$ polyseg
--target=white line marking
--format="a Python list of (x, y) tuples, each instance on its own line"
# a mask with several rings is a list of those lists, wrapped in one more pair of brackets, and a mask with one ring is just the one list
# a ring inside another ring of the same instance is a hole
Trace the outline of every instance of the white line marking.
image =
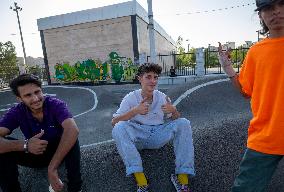
[(56, 94), (52, 94), (46, 93), (43, 95), (46, 96), (56, 97)]
[(49, 87), (57, 88), (58, 87), (70, 89), (70, 88), (81, 89), (89, 91), (94, 95), (94, 102), (95, 100), (93, 107), (90, 109), (86, 111), (81, 113), (74, 116), (72, 117), (75, 118), (76, 118), (89, 112), (94, 110), (97, 107), (98, 101), (96, 94), (94, 91), (88, 88), (82, 87), (77, 87), (61, 86), (57, 86), (47, 85), (49, 86), (44, 86), (44, 88)]
[(115, 141), (112, 139), (110, 140), (104, 141), (96, 143), (89, 144), (80, 146), (80, 148), (84, 148), (91, 147), (104, 144), (109, 143), (111, 143)]
[(181, 101), (195, 91), (203, 87), (214, 84), (222, 82), (228, 81), (231, 79), (226, 78), (228, 79), (221, 79), (207, 82), (203, 84), (201, 84), (188, 90), (179, 97), (173, 104), (174, 106), (178, 105)]
[(8, 111), (10, 108), (2, 108), (4, 109), (0, 109), (0, 112)]
[[(82, 113), (78, 114), (72, 117), (76, 118), (89, 112), (93, 110), (97, 107), (98, 101), (96, 94), (94, 91), (88, 88), (82, 87), (76, 87), (62, 86), (58, 86), (46, 85), (48, 86), (43, 86), (43, 88), (49, 87), (58, 88), (56, 87), (67, 88), (74, 88), (86, 90), (90, 91), (94, 96), (94, 100), (95, 102), (94, 106), (90, 109)], [(7, 92), (12, 90), (8, 89), (6, 90), (1, 90), (0, 93), (3, 92)], [(53, 94), (48, 94), (51, 95), (55, 95)]]
[[(7, 111), (12, 107), (10, 107), (8, 108), (4, 108), (0, 109), (0, 112)], [(13, 103), (11, 104), (6, 104), (7, 107), (9, 106), (13, 106), (19, 103)]]

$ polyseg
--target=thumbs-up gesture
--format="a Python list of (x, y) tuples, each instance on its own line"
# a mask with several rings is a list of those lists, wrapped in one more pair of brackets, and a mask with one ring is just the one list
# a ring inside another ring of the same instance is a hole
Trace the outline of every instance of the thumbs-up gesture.
[(136, 113), (137, 114), (144, 115), (148, 113), (149, 111), (149, 103), (147, 101), (148, 98), (146, 96), (135, 109)]
[(175, 106), (173, 106), (171, 102), (169, 97), (167, 95), (166, 98), (166, 103), (162, 105), (162, 107), (161, 108), (164, 113), (174, 113), (176, 110)]
[(41, 130), (41, 132), (35, 135), (31, 138), (29, 139), (28, 144), (28, 151), (31, 153), (36, 155), (43, 154), (43, 153), (46, 149), (48, 142), (49, 141), (43, 140), (40, 139), (44, 133), (44, 130)]

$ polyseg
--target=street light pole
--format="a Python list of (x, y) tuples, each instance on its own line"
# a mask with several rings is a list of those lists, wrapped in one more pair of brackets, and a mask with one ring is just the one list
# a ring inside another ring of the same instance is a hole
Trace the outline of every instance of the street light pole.
[(260, 30), (255, 31), (257, 32), (258, 40), (259, 43), (260, 39)]
[[(10, 8), (11, 9), (16, 12), (18, 24), (19, 28), (20, 34), (22, 45), (24, 57), (24, 64), (26, 64), (26, 54), (25, 49), (24, 42), (22, 34), (21, 26), (19, 16), (18, 10), (21, 11), (22, 9), (22, 8), (18, 6), (16, 2), (14, 2), (14, 4), (15, 8), (14, 9), (11, 5)], [(20, 73), (22, 73), (20, 74), (25, 73), (25, 71), (24, 67), (20, 67)]]
[[(189, 49), (190, 43), (187, 43), (187, 51), (189, 54)], [(187, 39), (186, 42), (189, 42), (189, 39)]]
[(156, 63), (156, 59), (155, 46), (155, 39), (154, 22), (153, 17), (152, 4), (152, 0), (147, 0), (148, 4), (148, 15), (149, 21), (148, 28), (149, 32), (150, 48), (150, 60), (152, 63)]

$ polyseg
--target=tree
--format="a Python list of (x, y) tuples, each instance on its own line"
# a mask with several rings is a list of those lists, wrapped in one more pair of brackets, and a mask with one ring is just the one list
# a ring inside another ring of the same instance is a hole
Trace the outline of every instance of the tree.
[(41, 68), (39, 68), (41, 67), (37, 65), (33, 66), (29, 66), (28, 64), (27, 69), (28, 73), (38, 76), (40, 79), (43, 79), (43, 69)]
[(205, 48), (205, 64), (207, 68), (212, 68), (217, 67), (221, 64), (219, 64), (218, 56), (218, 52), (216, 51), (211, 50), (207, 48)]
[(4, 43), (0, 42), (0, 79), (2, 79), (6, 82), (8, 82), (18, 75), (19, 74), (19, 70), (17, 64), (17, 59), (16, 54), (15, 47), (12, 43), (12, 42), (9, 41)]
[(249, 48), (244, 48), (241, 46), (236, 49), (232, 50), (231, 55), (231, 57), (234, 67), (237, 67), (241, 65), (247, 53), (248, 49)]
[(176, 58), (176, 63), (179, 68), (179, 66), (188, 67), (194, 67), (196, 61), (195, 50), (194, 48), (191, 48), (190, 52), (188, 53), (185, 52), (185, 48), (181, 45), (183, 45), (183, 38), (180, 36), (179, 35), (177, 42), (177, 54), (178, 54)]

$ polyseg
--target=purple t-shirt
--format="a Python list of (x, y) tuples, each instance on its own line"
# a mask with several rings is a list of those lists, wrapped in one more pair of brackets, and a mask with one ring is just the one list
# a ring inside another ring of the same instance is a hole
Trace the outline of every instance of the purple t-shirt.
[(19, 127), (24, 135), (26, 139), (29, 139), (40, 132), (42, 128), (44, 131), (44, 135), (40, 138), (49, 141), (54, 141), (60, 139), (63, 132), (63, 129), (61, 125), (63, 121), (69, 118), (73, 118), (67, 107), (66, 103), (56, 98), (52, 97), (46, 96), (44, 100), (43, 109), (43, 121), (39, 122), (36, 118), (33, 117), (31, 111), (22, 103), (20, 103), (10, 109), (0, 120), (0, 127), (8, 128), (11, 132), (15, 129)]

